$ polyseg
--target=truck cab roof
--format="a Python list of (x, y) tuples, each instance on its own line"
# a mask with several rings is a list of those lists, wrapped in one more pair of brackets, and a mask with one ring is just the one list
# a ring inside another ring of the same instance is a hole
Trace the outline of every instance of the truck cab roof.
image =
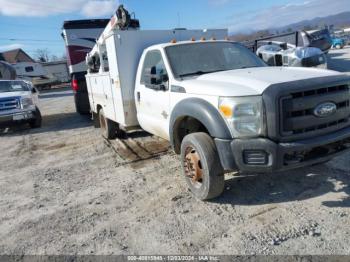
[[(197, 44), (210, 43), (225, 42), (229, 42), (226, 40), (202, 40), (198, 39), (200, 40), (191, 40), (175, 42), (170, 42), (158, 44), (151, 46), (145, 49), (145, 51), (153, 49), (163, 49), (170, 46), (175, 46), (187, 44)], [(236, 42), (231, 42), (234, 43)]]

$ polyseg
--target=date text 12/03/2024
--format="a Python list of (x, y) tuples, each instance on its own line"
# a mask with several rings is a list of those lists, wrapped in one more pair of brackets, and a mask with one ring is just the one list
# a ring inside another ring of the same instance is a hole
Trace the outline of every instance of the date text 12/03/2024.
[(149, 256), (128, 256), (127, 259), (129, 261), (219, 261), (219, 257), (215, 256), (200, 255), (196, 256), (179, 256), (173, 255), (167, 256), (155, 255), (151, 255)]

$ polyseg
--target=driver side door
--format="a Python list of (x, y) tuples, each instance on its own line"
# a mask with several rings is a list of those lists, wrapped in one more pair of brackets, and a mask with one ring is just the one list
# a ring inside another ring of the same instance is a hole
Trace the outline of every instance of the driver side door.
[[(137, 80), (135, 94), (136, 95), (135, 99), (137, 111), (137, 115), (140, 126), (146, 131), (165, 139), (169, 138), (169, 103), (170, 102), (168, 74), (164, 62), (161, 52), (158, 50), (151, 50), (145, 55), (140, 80)], [(150, 72), (152, 72), (162, 76), (162, 81), (156, 84), (150, 84)]]

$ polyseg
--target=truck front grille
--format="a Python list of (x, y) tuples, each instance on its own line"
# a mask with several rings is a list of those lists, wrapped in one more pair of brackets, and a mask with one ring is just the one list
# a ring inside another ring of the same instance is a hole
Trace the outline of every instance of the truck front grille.
[[(322, 88), (305, 90), (292, 93), (286, 96), (281, 97), (280, 102), (281, 113), (282, 112), (280, 121), (281, 125), (280, 131), (282, 136), (289, 136), (307, 134), (311, 135), (316, 132), (326, 132), (340, 129), (349, 125), (350, 123), (350, 91), (348, 85), (339, 85), (335, 86), (325, 87)], [(335, 113), (327, 117), (319, 117), (314, 114), (315, 108), (319, 105), (328, 102), (332, 102), (338, 107)]]
[(12, 97), (10, 98), (0, 98), (0, 112), (12, 110), (21, 108), (20, 107), (20, 99), (17, 97)]

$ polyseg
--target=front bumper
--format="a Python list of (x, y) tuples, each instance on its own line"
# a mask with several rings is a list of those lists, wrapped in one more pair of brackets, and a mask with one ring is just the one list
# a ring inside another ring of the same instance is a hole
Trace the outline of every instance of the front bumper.
[[(237, 169), (242, 172), (267, 172), (280, 171), (298, 168), (324, 162), (327, 161), (340, 154), (350, 150), (350, 127), (325, 135), (314, 138), (285, 143), (277, 143), (271, 140), (265, 138), (247, 139), (240, 139), (228, 140), (214, 139), (220, 156), (221, 162), (225, 170), (229, 171)], [(255, 154), (259, 152), (266, 155), (266, 160), (264, 163), (254, 164), (249, 163), (246, 157), (246, 152), (254, 152)]]
[(18, 111), (11, 113), (1, 114), (0, 117), (0, 125), (9, 125), (14, 124), (20, 122), (25, 122), (35, 118), (35, 111), (29, 110), (25, 110), (23, 111)]

